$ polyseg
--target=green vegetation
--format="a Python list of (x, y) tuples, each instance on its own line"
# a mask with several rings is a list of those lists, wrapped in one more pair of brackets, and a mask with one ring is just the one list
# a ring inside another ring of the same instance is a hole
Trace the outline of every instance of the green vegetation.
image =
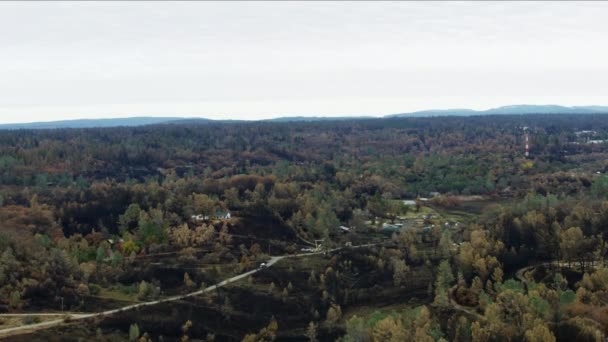
[[(246, 279), (190, 301), (146, 307), (146, 314), (120, 314), (101, 325), (90, 321), (74, 333), (85, 340), (100, 335), (117, 340), (157, 339), (161, 335), (173, 338), (267, 341), (277, 338), (356, 341), (410, 341), (595, 340), (604, 338), (608, 328), (608, 272), (603, 266), (608, 254), (608, 177), (608, 145), (579, 142), (577, 130), (608, 131), (608, 121), (601, 115), (521, 116), (427, 118), (281, 123), (248, 123), (197, 125), (162, 125), (130, 128), (0, 131), (0, 306), (9, 312), (102, 310), (107, 303), (149, 301), (195, 291), (241, 273), (261, 268)], [(297, 259), (286, 258), (268, 269), (261, 266), (271, 256), (313, 252), (326, 253)], [(532, 155), (528, 160), (522, 156), (522, 126), (531, 127)]]

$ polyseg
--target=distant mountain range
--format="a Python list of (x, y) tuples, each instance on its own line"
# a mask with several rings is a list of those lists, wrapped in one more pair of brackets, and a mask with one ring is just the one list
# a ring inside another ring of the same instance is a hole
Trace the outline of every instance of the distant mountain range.
[(433, 110), (429, 110), (398, 114), (389, 115), (385, 117), (419, 117), (442, 116), (464, 116), (487, 115), (514, 115), (537, 114), (596, 114), (600, 113), (604, 114), (608, 114), (608, 106), (577, 106), (571, 107), (555, 105), (513, 105), (509, 106), (505, 106), (479, 111), (468, 109), (455, 109)]
[(367, 119), (378, 118), (371, 116), (349, 116), (333, 117), (313, 116), (307, 117), (309, 116), (296, 116), (292, 117), (282, 117), (271, 119), (264, 120), (262, 121), (283, 122), (301, 122), (324, 121), (340, 121), (358, 119)]
[[(59, 121), (26, 123), (8, 124), (0, 124), (0, 129), (42, 129), (75, 128), (116, 127), (123, 126), (139, 126), (159, 124), (200, 124), (238, 122), (249, 122), (244, 120), (215, 120), (203, 118), (163, 117), (131, 117), (129, 118), (91, 119), (63, 120)], [(469, 116), (492, 115), (515, 115), (538, 114), (608, 114), (608, 106), (578, 106), (570, 107), (555, 105), (511, 105), (480, 111), (469, 109), (441, 109), (420, 111), (387, 115), (382, 118), (428, 117), (443, 116)], [(351, 116), (335, 117), (313, 116), (309, 117), (303, 116), (283, 117), (259, 121), (278, 122), (300, 122), (370, 119), (375, 117), (369, 116)]]
[(82, 128), (105, 127), (130, 126), (139, 126), (155, 124), (165, 123), (177, 120), (175, 117), (131, 117), (129, 118), (92, 119), (86, 119), (66, 120), (46, 122), (21, 123), (13, 124), (0, 124), (0, 129), (44, 129), (67, 128)]
[(22, 123), (10, 124), (0, 124), (0, 130), (5, 129), (47, 129), (70, 128), (93, 128), (116, 127), (130, 127), (150, 125), (161, 124), (203, 124), (214, 123), (237, 122), (233, 120), (215, 120), (203, 118), (162, 117), (130, 117), (126, 118), (91, 119), (83, 119), (67, 120), (44, 122)]

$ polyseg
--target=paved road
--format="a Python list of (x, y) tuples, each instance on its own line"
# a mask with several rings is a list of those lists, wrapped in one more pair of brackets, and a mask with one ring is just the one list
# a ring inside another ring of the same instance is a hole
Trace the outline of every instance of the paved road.
[[(102, 317), (143, 307), (180, 300), (191, 297), (197, 296), (215, 290), (228, 284), (245, 278), (260, 271), (265, 268), (257, 268), (225, 280), (209, 287), (183, 295), (174, 296), (157, 300), (129, 305), (116, 309), (95, 313), (66, 313), (62, 314), (54, 313), (11, 314), (4, 314), (8, 317), (21, 315), (26, 316), (58, 316), (62, 318), (34, 324), (9, 328), (0, 330), (0, 338), (10, 336), (27, 333), (60, 325), (66, 323), (66, 319), (70, 322), (91, 318), (95, 318)], [(325, 251), (279, 256), (273, 256), (266, 264), (266, 268), (271, 267), (279, 261), (285, 258), (296, 258), (322, 254), (338, 251), (348, 247), (341, 247)], [(362, 245), (354, 246), (347, 248), (358, 248), (375, 246), (379, 244), (366, 244)]]

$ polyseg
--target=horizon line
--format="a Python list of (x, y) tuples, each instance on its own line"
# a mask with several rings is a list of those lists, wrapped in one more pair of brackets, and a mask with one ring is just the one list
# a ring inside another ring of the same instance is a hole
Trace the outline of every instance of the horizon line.
[[(317, 114), (308, 114), (280, 115), (267, 118), (249, 119), (215, 119), (203, 116), (189, 116), (154, 114), (145, 114), (139, 115), (135, 114), (126, 116), (117, 116), (107, 117), (103, 116), (92, 118), (83, 117), (77, 118), (54, 119), (39, 121), (28, 121), (0, 123), (0, 126), (18, 125), (39, 124), (63, 122), (86, 121), (117, 120), (140, 119), (170, 119), (181, 120), (196, 119), (223, 122), (227, 122), (231, 121), (238, 122), (247, 122), (270, 121), (280, 119), (298, 118), (325, 119), (342, 119), (346, 118), (361, 119), (375, 119), (412, 114), (412, 115), (425, 113), (438, 112), (463, 111), (468, 111), (472, 113), (482, 113), (493, 110), (500, 109), (507, 109), (510, 107), (558, 107), (571, 110), (582, 109), (590, 110), (594, 107), (606, 107), (606, 113), (608, 113), (608, 106), (602, 105), (580, 105), (572, 106), (553, 104), (513, 104), (494, 107), (490, 107), (483, 109), (459, 108), (434, 108), (411, 111), (397, 112), (382, 114), (329, 115)], [(531, 112), (526, 114), (544, 114)], [(599, 111), (595, 114), (600, 114), (605, 112)], [(593, 114), (593, 112), (579, 114)], [(556, 115), (561, 113), (552, 113)]]

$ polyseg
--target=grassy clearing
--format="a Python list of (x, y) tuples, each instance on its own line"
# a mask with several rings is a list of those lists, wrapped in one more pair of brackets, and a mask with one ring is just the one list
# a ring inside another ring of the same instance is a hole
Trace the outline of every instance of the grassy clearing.
[(30, 316), (26, 316), (4, 317), (0, 317), (0, 329), (5, 329), (27, 325), (35, 324), (48, 321), (56, 320), (62, 317), (60, 316), (38, 316), (33, 314)]
[(356, 315), (356, 316), (361, 317), (367, 317), (377, 312), (384, 314), (389, 314), (393, 312), (401, 312), (407, 309), (418, 307), (421, 304), (409, 303), (398, 303), (384, 306), (365, 306), (355, 307), (348, 309), (344, 316), (345, 321)]
[(137, 287), (133, 285), (129, 286), (118, 284), (119, 285), (114, 285), (108, 288), (100, 288), (99, 292), (91, 297), (113, 300), (127, 302), (138, 302), (137, 295)]

